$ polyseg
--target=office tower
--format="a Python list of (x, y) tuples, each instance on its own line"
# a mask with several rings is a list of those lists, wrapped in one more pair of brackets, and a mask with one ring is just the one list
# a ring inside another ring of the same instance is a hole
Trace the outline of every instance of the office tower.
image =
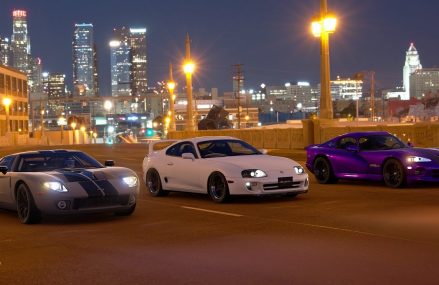
[(411, 96), (410, 95), (410, 77), (416, 70), (421, 69), (422, 69), (418, 52), (413, 43), (412, 42), (406, 54), (406, 59), (405, 64), (403, 70), (403, 82), (405, 95), (400, 98), (403, 100), (409, 100)]
[(0, 65), (9, 66), (11, 66), (11, 48), (10, 41), (8, 38), (4, 38), (0, 37)]
[(30, 73), (28, 75), (28, 80), (29, 90), (31, 94), (31, 96), (36, 93), (42, 93), (44, 88), (42, 78), (42, 62), (40, 58), (36, 58), (34, 59), (30, 57), (29, 58), (29, 69)]
[(131, 48), (129, 44), (129, 30), (124, 27), (119, 29), (115, 29), (113, 39), (109, 44), (110, 48), (111, 60), (111, 88), (113, 97), (122, 96), (132, 96), (133, 83), (132, 72), (132, 55)]
[(66, 91), (65, 74), (56, 73), (52, 73), (48, 75), (47, 80), (47, 90), (48, 98), (50, 99), (54, 99), (65, 98), (66, 96)]
[(91, 97), (98, 96), (97, 68), (96, 48), (94, 44), (93, 29), (93, 24), (75, 24), (75, 26), (72, 45), (73, 45), (73, 73), (74, 97), (83, 96)]
[(420, 99), (427, 97), (431, 95), (435, 95), (436, 96), (439, 92), (439, 68), (426, 68), (422, 69), (419, 69), (412, 73), (410, 77), (410, 97)]
[(132, 64), (132, 79), (133, 81), (132, 86), (133, 92), (133, 96), (145, 96), (147, 93), (148, 80), (147, 79), (147, 55), (146, 28), (130, 28), (129, 44), (131, 48)]
[(28, 35), (27, 26), (27, 12), (22, 10), (13, 10), (13, 33), (11, 39), (12, 61), (12, 66), (17, 69), (29, 75), (31, 72), (29, 67), (30, 49), (30, 40)]
[(331, 81), (331, 92), (333, 100), (358, 100), (363, 96), (362, 92), (363, 86), (363, 81), (355, 79), (355, 80), (347, 78), (348, 79), (343, 79), (337, 76), (337, 80)]

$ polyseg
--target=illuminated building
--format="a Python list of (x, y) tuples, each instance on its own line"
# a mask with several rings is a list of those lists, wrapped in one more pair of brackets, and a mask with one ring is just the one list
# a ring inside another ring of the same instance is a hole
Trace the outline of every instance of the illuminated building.
[(48, 75), (47, 80), (47, 89), (48, 99), (52, 99), (65, 98), (66, 96), (66, 91), (65, 74), (56, 73), (52, 73)]
[(336, 81), (331, 81), (331, 92), (333, 100), (356, 100), (362, 97), (363, 80), (359, 80), (347, 79), (342, 79), (338, 76)]
[(12, 60), (12, 66), (17, 69), (27, 74), (31, 73), (29, 65), (30, 61), (30, 40), (28, 35), (27, 26), (27, 12), (22, 10), (14, 10), (12, 14), (13, 14), (13, 32), (11, 40)]
[(114, 29), (114, 40), (110, 41), (109, 46), (110, 46), (111, 62), (111, 89), (113, 97), (124, 96), (132, 96), (132, 63), (131, 48), (128, 42), (129, 32), (125, 27), (120, 29)]
[(422, 69), (418, 69), (411, 74), (410, 79), (410, 97), (413, 98), (421, 99), (426, 96), (431, 95), (429, 94), (436, 95), (439, 91), (439, 68), (426, 68)]
[(74, 91), (73, 95), (76, 97), (80, 96), (93, 97), (99, 95), (99, 91), (97, 77), (97, 64), (96, 49), (94, 43), (93, 28), (93, 24), (75, 24), (75, 28), (73, 36), (73, 79)]
[[(28, 108), (27, 79), (26, 74), (15, 69), (3, 66), (0, 66), (0, 102), (3, 102), (0, 108), (0, 135), (3, 136), (9, 131), (13, 132), (26, 133), (28, 132), (28, 119), (29, 121)], [(8, 100), (8, 106), (5, 105), (5, 99)], [(9, 129), (7, 126), (7, 122), (9, 122)]]
[(147, 75), (147, 55), (146, 28), (130, 28), (129, 44), (131, 48), (132, 66), (132, 82), (133, 96), (143, 96), (147, 94), (147, 88), (148, 84)]
[(406, 59), (405, 64), (403, 70), (403, 82), (405, 94), (399, 99), (404, 100), (409, 100), (410, 98), (410, 77), (416, 70), (421, 69), (422, 69), (418, 52), (413, 43), (412, 42), (406, 54)]
[(8, 38), (4, 38), (0, 37), (0, 64), (6, 66), (11, 66), (11, 47), (10, 42)]

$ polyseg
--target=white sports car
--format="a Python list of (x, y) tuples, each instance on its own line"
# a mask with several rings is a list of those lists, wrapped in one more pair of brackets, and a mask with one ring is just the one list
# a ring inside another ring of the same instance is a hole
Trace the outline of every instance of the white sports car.
[[(130, 215), (134, 212), (139, 191), (138, 177), (135, 172), (127, 168), (119, 167), (105, 167), (93, 158), (80, 151), (54, 150), (44, 150), (19, 153), (8, 155), (0, 159), (0, 182), (0, 207), (17, 211), (18, 216), (22, 223), (30, 224), (40, 222), (42, 214), (71, 214), (105, 212), (113, 212), (119, 215)], [(105, 162), (105, 166), (114, 166), (114, 162), (110, 160)]]
[(232, 137), (201, 137), (175, 141), (158, 141), (149, 143), (149, 151), (143, 162), (143, 178), (151, 195), (156, 196), (166, 195), (170, 191), (181, 191), (199, 193), (208, 193), (214, 202), (224, 202), (228, 200), (230, 195), (254, 195), (285, 194), (292, 196), (307, 192), (309, 184), (308, 175), (302, 166), (291, 159), (267, 155), (265, 150), (260, 151), (243, 141)]

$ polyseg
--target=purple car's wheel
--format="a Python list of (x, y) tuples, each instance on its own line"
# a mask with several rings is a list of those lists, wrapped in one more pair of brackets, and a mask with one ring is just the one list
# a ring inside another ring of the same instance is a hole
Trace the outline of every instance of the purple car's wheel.
[(28, 188), (25, 184), (20, 184), (17, 189), (16, 194), (16, 201), (17, 211), (18, 217), (23, 224), (33, 224), (41, 222), (41, 214), (36, 207), (31, 193)]
[(397, 188), (403, 187), (405, 185), (406, 177), (406, 176), (403, 165), (397, 160), (393, 159), (390, 159), (384, 164), (383, 169), (383, 178), (385, 183), (388, 187)]
[(156, 197), (163, 196), (167, 195), (168, 193), (169, 192), (162, 189), (162, 185), (159, 173), (154, 169), (149, 169), (146, 175), (146, 185), (151, 195)]
[(219, 203), (227, 202), (229, 200), (230, 196), (227, 182), (224, 176), (219, 172), (215, 172), (210, 175), (210, 176), (208, 180), (208, 192), (213, 201)]
[(313, 167), (314, 173), (314, 174), (316, 178), (319, 183), (324, 184), (336, 183), (337, 179), (334, 174), (331, 166), (329, 161), (326, 158), (320, 157), (315, 160)]

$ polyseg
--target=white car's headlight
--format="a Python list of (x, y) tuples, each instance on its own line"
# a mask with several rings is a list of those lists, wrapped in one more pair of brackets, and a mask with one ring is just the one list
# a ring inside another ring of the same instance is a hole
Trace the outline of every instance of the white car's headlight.
[(68, 192), (68, 191), (64, 185), (59, 182), (45, 182), (44, 185), (44, 187), (50, 190), (58, 192)]
[(129, 187), (133, 187), (137, 186), (138, 181), (137, 177), (133, 176), (127, 176), (129, 177), (124, 177), (123, 179), (124, 183), (128, 185)]
[(303, 167), (299, 166), (294, 166), (295, 173), (300, 175), (305, 173), (305, 171)]
[(415, 156), (411, 156), (407, 158), (407, 161), (410, 162), (431, 162), (431, 159), (426, 158), (422, 157)]
[(246, 170), (243, 170), (242, 173), (241, 172), (243, 178), (257, 178), (266, 177), (267, 175), (264, 171), (257, 169), (250, 169)]

